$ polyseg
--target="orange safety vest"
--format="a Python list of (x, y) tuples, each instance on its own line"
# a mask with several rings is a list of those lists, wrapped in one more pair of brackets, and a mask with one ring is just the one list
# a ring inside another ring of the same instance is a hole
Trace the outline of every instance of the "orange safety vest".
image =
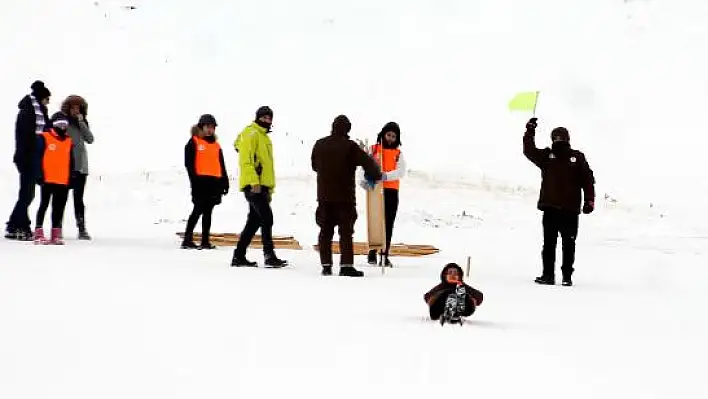
[(215, 141), (211, 143), (197, 136), (193, 136), (196, 150), (195, 153), (195, 171), (196, 175), (201, 176), (222, 177), (222, 170), (219, 156), (221, 149), (219, 143)]
[[(399, 159), (400, 149), (388, 149), (384, 148), (381, 154), (381, 159), (379, 159), (379, 152), (381, 149), (381, 144), (376, 144), (372, 146), (372, 152), (375, 158), (379, 163), (384, 173), (392, 171), (396, 169), (396, 165)], [(400, 187), (400, 180), (394, 180), (392, 181), (384, 181), (383, 184), (384, 188), (390, 188), (398, 190)]]
[(68, 135), (62, 140), (54, 130), (50, 130), (42, 133), (45, 141), (45, 147), (42, 162), (42, 167), (44, 182), (49, 184), (68, 185), (70, 178), (71, 156), (72, 140)]

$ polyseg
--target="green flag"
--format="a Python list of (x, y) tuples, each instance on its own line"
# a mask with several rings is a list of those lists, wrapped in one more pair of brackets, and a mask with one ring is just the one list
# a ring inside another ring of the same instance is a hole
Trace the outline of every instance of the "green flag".
[(509, 103), (509, 109), (513, 111), (531, 111), (535, 113), (539, 92), (535, 91), (533, 92), (522, 92), (517, 94)]

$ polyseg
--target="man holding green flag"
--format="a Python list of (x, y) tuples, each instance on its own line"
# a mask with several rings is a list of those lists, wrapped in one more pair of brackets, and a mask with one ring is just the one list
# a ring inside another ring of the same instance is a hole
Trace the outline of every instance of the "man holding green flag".
[[(540, 193), (537, 208), (543, 212), (542, 218), (544, 238), (542, 253), (543, 274), (535, 279), (537, 284), (555, 285), (555, 264), (557, 237), (561, 234), (563, 255), (561, 270), (563, 274), (562, 285), (567, 286), (573, 285), (571, 277), (574, 271), (575, 247), (580, 212), (587, 215), (594, 210), (595, 191), (594, 187), (595, 181), (593, 172), (582, 152), (571, 148), (569, 141), (569, 131), (563, 127), (554, 128), (551, 133), (552, 147), (540, 149), (535, 146), (535, 133), (538, 119), (534, 117), (528, 121), (523, 139), (523, 154), (541, 170), (542, 178)], [(581, 190), (584, 195), (584, 202), (581, 201)], [(531, 104), (527, 102), (521, 106), (527, 107)], [(536, 98), (533, 98), (533, 105), (535, 109)]]

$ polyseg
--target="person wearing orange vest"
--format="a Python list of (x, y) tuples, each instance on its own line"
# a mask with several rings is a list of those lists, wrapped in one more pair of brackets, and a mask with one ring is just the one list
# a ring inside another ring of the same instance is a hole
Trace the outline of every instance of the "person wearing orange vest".
[[(229, 178), (226, 169), (222, 150), (215, 134), (217, 123), (213, 115), (206, 114), (201, 116), (197, 124), (192, 127), (191, 137), (185, 146), (185, 165), (190, 181), (192, 200), (194, 206), (187, 222), (184, 239), (181, 248), (186, 249), (213, 249), (216, 247), (210, 243), (210, 232), (213, 208), (221, 202), (221, 197), (229, 192)], [(202, 229), (201, 244), (199, 248), (193, 241), (193, 231), (200, 216), (202, 219)]]
[[(377, 144), (372, 146), (371, 151), (374, 158), (380, 163), (383, 173), (384, 200), (386, 235), (386, 248), (381, 254), (385, 266), (392, 266), (388, 256), (390, 248), (393, 229), (399, 203), (399, 196), (400, 180), (405, 176), (406, 170), (406, 165), (401, 149), (400, 128), (398, 124), (394, 122), (389, 122), (382, 129), (377, 138)], [(368, 255), (368, 264), (376, 264), (377, 257), (376, 250), (371, 250)]]
[[(52, 127), (37, 136), (36, 158), (35, 156), (36, 183), (41, 186), (41, 199), (37, 213), (34, 238), (35, 244), (46, 244), (63, 245), (62, 234), (62, 225), (65, 207), (67, 202), (70, 179), (73, 168), (73, 154), (71, 137), (67, 133), (69, 122), (68, 116), (58, 111), (51, 118), (50, 122)], [(51, 239), (47, 240), (44, 235), (43, 226), (44, 217), (51, 201), (52, 207), (51, 222), (52, 220)]]

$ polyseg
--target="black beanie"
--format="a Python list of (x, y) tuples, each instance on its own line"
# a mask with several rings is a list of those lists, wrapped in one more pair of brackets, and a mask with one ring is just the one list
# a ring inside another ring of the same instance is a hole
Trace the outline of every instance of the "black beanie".
[(347, 116), (343, 115), (338, 115), (334, 120), (332, 124), (332, 134), (348, 136), (351, 129), (351, 123)]
[(210, 114), (203, 114), (199, 119), (197, 126), (201, 128), (205, 125), (211, 125), (218, 126), (218, 125), (214, 116)]
[(46, 98), (49, 98), (51, 95), (50, 91), (46, 88), (43, 82), (39, 80), (36, 80), (31, 86), (31, 90), (32, 90), (31, 94), (39, 101), (41, 101)]
[(551, 139), (554, 140), (556, 139), (554, 138), (558, 138), (563, 141), (570, 141), (569, 130), (563, 127), (557, 127), (552, 130), (551, 135)]
[(266, 106), (262, 106), (257, 110), (256, 115), (256, 119), (258, 119), (264, 116), (269, 116), (273, 119), (273, 112), (270, 107)]

